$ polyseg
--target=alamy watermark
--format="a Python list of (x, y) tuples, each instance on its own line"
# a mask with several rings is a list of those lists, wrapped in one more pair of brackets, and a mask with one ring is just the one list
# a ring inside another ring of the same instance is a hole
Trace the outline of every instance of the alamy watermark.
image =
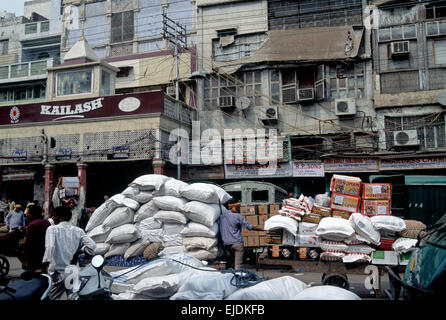
[(277, 160), (282, 157), (283, 151), (283, 145), (280, 138), (277, 133), (277, 129), (254, 129), (250, 128), (242, 129), (238, 128), (234, 129), (223, 129), (223, 137), (218, 129), (210, 128), (201, 131), (200, 121), (192, 121), (192, 132), (190, 136), (186, 129), (176, 129), (172, 130), (169, 136), (169, 142), (177, 142), (169, 149), (169, 159), (173, 164), (216, 165), (224, 163), (239, 164), (261, 164), (258, 171), (259, 175), (272, 175), (277, 169)]

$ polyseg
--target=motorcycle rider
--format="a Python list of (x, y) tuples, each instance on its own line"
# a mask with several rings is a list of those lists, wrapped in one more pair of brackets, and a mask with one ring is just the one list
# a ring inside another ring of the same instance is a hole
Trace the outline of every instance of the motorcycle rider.
[(50, 299), (60, 299), (65, 291), (68, 297), (71, 293), (71, 289), (65, 286), (65, 275), (66, 267), (72, 264), (72, 260), (79, 247), (82, 247), (82, 250), (88, 249), (94, 251), (96, 244), (90, 237), (86, 235), (85, 231), (78, 227), (72, 225), (70, 222), (72, 215), (70, 208), (63, 206), (55, 207), (55, 212), (53, 216), (54, 224), (48, 227), (45, 238), (45, 250), (43, 260), (44, 266), (42, 271), (47, 271), (51, 276), (53, 284), (50, 294)]

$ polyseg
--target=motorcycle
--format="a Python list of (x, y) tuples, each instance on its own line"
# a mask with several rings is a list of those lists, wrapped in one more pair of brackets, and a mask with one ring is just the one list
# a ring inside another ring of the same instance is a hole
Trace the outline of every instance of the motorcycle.
[(111, 285), (112, 287), (113, 280), (112, 276), (106, 271), (103, 268), (105, 264), (105, 260), (103, 256), (97, 255), (92, 258), (91, 263), (79, 272), (79, 286), (73, 290), (73, 292), (70, 296), (70, 300), (112, 300)]
[(33, 272), (24, 272), (20, 277), (20, 278), (14, 281), (10, 281), (3, 277), (0, 280), (0, 300), (48, 300), (48, 296), (50, 292), (52, 286), (52, 282), (50, 276), (46, 274), (37, 273)]

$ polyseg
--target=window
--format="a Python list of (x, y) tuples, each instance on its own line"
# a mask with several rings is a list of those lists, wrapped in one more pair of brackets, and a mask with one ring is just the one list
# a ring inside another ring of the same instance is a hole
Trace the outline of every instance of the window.
[(385, 117), (386, 144), (389, 150), (393, 145), (394, 131), (409, 130), (417, 130), (417, 136), (423, 149), (430, 148), (446, 147), (446, 137), (444, 120), (444, 115), (440, 114), (433, 114), (431, 115), (404, 117)]
[(261, 203), (265, 202), (269, 202), (269, 198), (268, 194), (269, 194), (268, 190), (252, 190), (251, 201), (254, 202), (261, 202)]
[(57, 74), (57, 96), (70, 95), (76, 94), (91, 93), (92, 91), (92, 70), (82, 70), (84, 71), (79, 71), (61, 72)]
[(355, 63), (357, 64), (344, 65), (340, 65), (330, 66), (330, 90), (332, 99), (341, 98), (357, 98), (359, 99), (364, 97), (364, 63)]
[(218, 30), (217, 33), (218, 38), (224, 37), (228, 36), (237, 35), (237, 29), (233, 28), (232, 29)]
[(437, 2), (432, 4), (426, 5), (426, 18), (428, 19), (432, 19), (446, 17), (446, 1), (441, 1), (443, 2)]
[(0, 41), (0, 54), (2, 55), (6, 55), (8, 54), (9, 44), (8, 40), (4, 40)]
[(48, 32), (49, 30), (49, 21), (44, 21), (40, 23), (40, 32)]
[(396, 41), (408, 39), (412, 39), (416, 38), (416, 29), (414, 24), (409, 24), (411, 25), (402, 25), (384, 28), (380, 28), (378, 34), (379, 40), (380, 42), (385, 41)]
[(25, 34), (32, 34), (37, 33), (37, 23), (28, 23), (30, 24), (25, 24)]
[(262, 106), (262, 90), (261, 86), (262, 82), (262, 75), (261, 71), (248, 71), (250, 72), (245, 72), (238, 75), (239, 80), (245, 84), (237, 88), (237, 96), (247, 96), (251, 101), (251, 105), (256, 106)]
[(110, 73), (107, 72), (103, 70), (101, 72), (101, 95), (111, 95), (112, 93), (112, 86), (111, 88), (112, 83), (110, 82), (112, 82)]
[(438, 65), (439, 64), (446, 64), (446, 39), (441, 39), (443, 40), (436, 40), (433, 42), (434, 58), (434, 63)]
[(125, 11), (127, 12), (116, 13), (112, 14), (111, 29), (111, 39), (112, 43), (114, 43), (133, 40), (134, 34), (134, 11)]
[(234, 200), (240, 200), (241, 202), (242, 198), (242, 192), (240, 191), (228, 191), (228, 194), (231, 195)]
[(0, 88), (0, 103), (19, 101), (35, 99), (44, 99), (46, 95), (45, 90), (45, 85), (41, 83), (39, 84), (30, 85), (18, 88)]
[(119, 71), (116, 76), (118, 77), (116, 78), (124, 78), (129, 77), (130, 74), (133, 68), (134, 67), (121, 67), (120, 66)]

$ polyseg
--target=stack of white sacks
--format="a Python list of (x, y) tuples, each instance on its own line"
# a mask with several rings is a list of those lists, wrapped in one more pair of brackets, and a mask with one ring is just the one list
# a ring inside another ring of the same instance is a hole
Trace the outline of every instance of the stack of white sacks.
[(208, 260), (215, 259), (217, 252), (218, 219), (223, 209), (218, 203), (224, 203), (232, 197), (216, 185), (200, 183), (189, 184), (163, 175), (150, 174), (138, 177), (121, 193), (113, 196), (94, 211), (86, 227), (87, 234), (97, 243), (96, 254), (103, 254), (106, 258), (123, 254), (125, 259), (136, 256), (141, 256), (146, 248), (152, 243), (162, 243), (163, 249), (159, 254), (160, 257), (176, 254), (186, 253), (201, 260)]

